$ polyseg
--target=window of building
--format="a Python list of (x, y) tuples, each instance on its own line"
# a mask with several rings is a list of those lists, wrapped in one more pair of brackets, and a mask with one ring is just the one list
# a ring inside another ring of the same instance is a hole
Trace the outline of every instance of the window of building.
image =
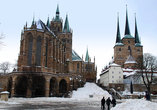
[(139, 52), (140, 52), (139, 48), (138, 51)]
[(114, 83), (113, 79), (112, 82), (113, 83)]
[(121, 52), (121, 48), (119, 48), (119, 52)]
[(79, 69), (79, 63), (77, 63), (77, 69)]
[(114, 78), (114, 76), (111, 77)]
[(118, 73), (121, 74), (121, 72)]
[(41, 37), (39, 35), (37, 39), (36, 52), (36, 65), (39, 66), (40, 66), (41, 52)]
[(29, 38), (28, 51), (28, 66), (31, 66), (32, 57), (33, 49), (33, 36), (31, 34)]
[(112, 71), (112, 74), (114, 74), (114, 71)]
[(121, 78), (121, 76), (118, 77)]
[(128, 50), (130, 51), (130, 46), (128, 46)]
[(46, 50), (45, 54), (46, 58), (45, 63), (45, 67), (47, 67), (48, 54), (48, 39), (46, 37)]
[(121, 81), (118, 82), (121, 83)]
[(127, 42), (130, 44), (130, 41)]

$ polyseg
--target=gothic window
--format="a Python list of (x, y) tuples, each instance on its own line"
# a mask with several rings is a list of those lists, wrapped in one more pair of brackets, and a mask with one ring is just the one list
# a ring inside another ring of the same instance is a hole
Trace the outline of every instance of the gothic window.
[(28, 50), (28, 66), (31, 66), (32, 57), (33, 45), (33, 37), (32, 34), (29, 38), (29, 42), (28, 47), (29, 45)]
[(46, 50), (45, 54), (46, 58), (45, 63), (45, 67), (47, 67), (47, 63), (48, 53), (48, 41), (46, 37)]
[(77, 63), (77, 69), (79, 69), (79, 63)]
[(121, 52), (121, 48), (119, 48), (119, 52)]
[(40, 62), (41, 54), (41, 37), (39, 35), (37, 39), (36, 52), (36, 65), (39, 66), (40, 66)]
[(130, 46), (128, 46), (128, 50), (130, 51)]

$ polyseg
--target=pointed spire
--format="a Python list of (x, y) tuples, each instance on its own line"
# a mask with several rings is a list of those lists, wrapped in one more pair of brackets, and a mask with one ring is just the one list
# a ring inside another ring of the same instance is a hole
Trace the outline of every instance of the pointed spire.
[(33, 17), (32, 25), (33, 27), (35, 23), (34, 19), (34, 15)]
[(59, 14), (59, 5), (57, 5), (56, 14), (55, 21), (60, 21)]
[(137, 27), (136, 16), (136, 12), (135, 14), (135, 43), (137, 43), (141, 44), (140, 39), (139, 41), (139, 36)]
[(63, 32), (70, 32), (68, 19), (68, 15), (66, 15), (66, 18), (64, 26)]
[(89, 60), (88, 50), (88, 46), (87, 48), (85, 60), (87, 63)]
[(50, 26), (49, 17), (48, 17), (46, 26), (49, 28), (50, 28)]
[(119, 13), (117, 13), (117, 32), (116, 39), (116, 43), (121, 43), (121, 38), (119, 25)]
[(126, 7), (126, 22), (125, 27), (125, 31), (124, 35), (131, 35), (130, 32), (129, 24), (128, 17), (127, 8), (127, 4)]

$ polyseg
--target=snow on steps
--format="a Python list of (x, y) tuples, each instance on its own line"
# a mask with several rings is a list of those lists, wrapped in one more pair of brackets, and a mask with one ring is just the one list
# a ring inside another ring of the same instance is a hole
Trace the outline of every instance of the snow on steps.
[[(85, 87), (79, 88), (78, 87), (77, 91), (73, 91), (72, 99), (73, 98), (83, 98), (90, 99), (101, 100), (103, 96), (104, 97), (105, 97), (106, 100), (109, 96), (112, 100), (112, 96), (106, 91), (99, 87), (94, 83), (85, 82), (87, 83), (83, 86)], [(91, 98), (88, 96), (93, 95), (93, 97)]]

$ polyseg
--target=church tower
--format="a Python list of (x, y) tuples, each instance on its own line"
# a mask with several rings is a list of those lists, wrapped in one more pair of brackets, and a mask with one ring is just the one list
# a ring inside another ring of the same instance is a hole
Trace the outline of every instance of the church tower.
[[(128, 64), (129, 63), (127, 59), (130, 59), (130, 58), (128, 58), (131, 54), (131, 58), (132, 59), (136, 60), (133, 62), (137, 62), (138, 65), (139, 57), (139, 56), (143, 55), (143, 47), (140, 42), (137, 28), (136, 17), (135, 18), (135, 37), (132, 36), (130, 30), (129, 26), (128, 13), (126, 8), (126, 21), (125, 26), (124, 37), (121, 39), (119, 24), (119, 15), (118, 18), (117, 23), (117, 27), (116, 42), (114, 48), (114, 62), (117, 64), (121, 65), (122, 67), (131, 68), (136, 68), (136, 66), (133, 66), (132, 63)], [(127, 66), (125, 66), (125, 65), (127, 61)]]

